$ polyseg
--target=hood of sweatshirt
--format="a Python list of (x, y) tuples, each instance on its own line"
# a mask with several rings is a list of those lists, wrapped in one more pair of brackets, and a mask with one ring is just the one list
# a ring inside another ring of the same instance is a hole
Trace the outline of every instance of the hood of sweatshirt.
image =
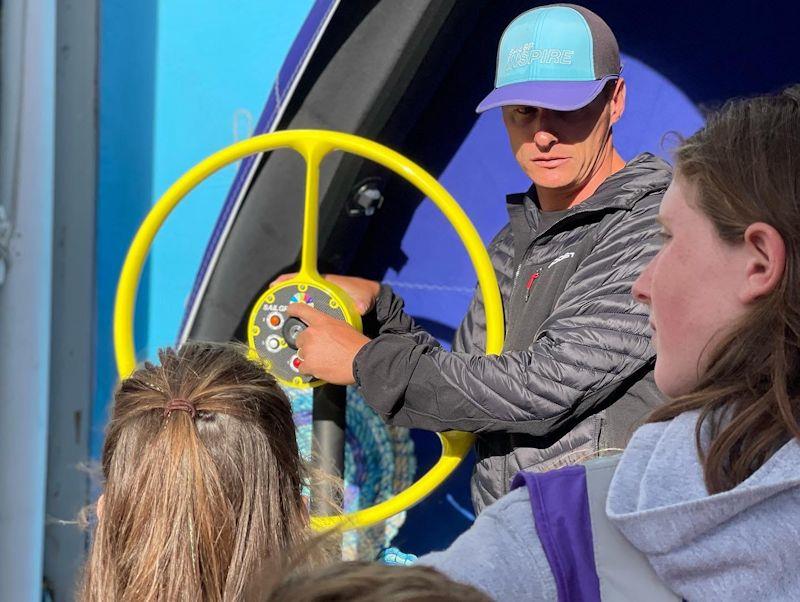
[(688, 412), (668, 422), (645, 425), (636, 432), (620, 461), (609, 490), (606, 510), (609, 518), (633, 545), (646, 555), (654, 569), (668, 587), (688, 600), (800, 600), (800, 446), (796, 440), (788, 442), (748, 479), (729, 491), (708, 495), (695, 443), (696, 412)]

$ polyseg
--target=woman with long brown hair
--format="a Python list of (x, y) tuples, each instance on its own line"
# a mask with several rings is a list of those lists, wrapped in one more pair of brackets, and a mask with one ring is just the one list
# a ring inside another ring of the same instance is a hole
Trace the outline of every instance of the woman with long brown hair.
[(730, 102), (677, 149), (675, 177), (660, 206), (663, 246), (633, 287), (633, 296), (649, 309), (656, 353), (655, 376), (659, 388), (670, 398), (632, 438), (622, 457), (594, 461), (548, 473), (521, 473), (514, 479), (518, 488), (489, 508), (449, 550), (420, 559), (457, 579), (477, 585), (498, 599), (557, 600), (800, 600), (800, 366), (800, 85), (780, 94)]
[[(98, 521), (81, 586), (81, 601), (203, 600), (216, 601), (241, 600), (252, 576), (287, 550), (307, 540), (308, 518), (303, 495), (304, 469), (298, 451), (289, 401), (269, 374), (237, 346), (189, 342), (176, 350), (161, 350), (159, 366), (147, 363), (121, 382), (114, 395), (114, 405), (102, 453), (104, 492), (98, 504)], [(310, 554), (308, 562), (319, 560)], [(325, 551), (313, 550), (322, 557)]]

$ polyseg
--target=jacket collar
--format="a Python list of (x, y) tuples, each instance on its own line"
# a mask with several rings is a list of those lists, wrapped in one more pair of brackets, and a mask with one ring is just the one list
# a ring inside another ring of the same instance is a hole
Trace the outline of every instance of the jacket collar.
[(630, 209), (644, 196), (667, 187), (671, 179), (671, 167), (666, 162), (650, 153), (642, 153), (627, 163), (624, 168), (607, 178), (588, 199), (566, 210), (559, 219), (540, 232), (541, 211), (538, 205), (535, 186), (531, 186), (526, 193), (507, 194), (507, 207), (515, 243), (515, 252), (519, 251), (558, 226), (579, 216), (586, 218), (588, 214), (601, 213), (618, 209)]

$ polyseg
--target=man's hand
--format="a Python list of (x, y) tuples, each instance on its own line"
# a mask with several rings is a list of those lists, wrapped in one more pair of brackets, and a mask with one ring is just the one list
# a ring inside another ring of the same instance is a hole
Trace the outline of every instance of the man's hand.
[(355, 382), (353, 371), (353, 360), (357, 353), (370, 339), (360, 333), (345, 322), (332, 317), (303, 303), (293, 303), (288, 306), (287, 313), (303, 321), (308, 327), (295, 339), (298, 350), (297, 355), (301, 362), (298, 368), (300, 372), (336, 385), (349, 385)]
[[(380, 283), (375, 281), (365, 279), (356, 277), (327, 274), (322, 277), (338, 286), (346, 292), (354, 302), (359, 313), (363, 315), (369, 312), (374, 306), (380, 290)], [(280, 276), (270, 283), (270, 287), (280, 283), (296, 276), (298, 273), (288, 273)]]

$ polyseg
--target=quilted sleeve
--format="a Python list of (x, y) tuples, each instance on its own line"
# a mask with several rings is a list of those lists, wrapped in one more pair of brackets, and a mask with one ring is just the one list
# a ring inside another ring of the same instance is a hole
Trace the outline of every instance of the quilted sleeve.
[(465, 333), (462, 348), (472, 348), (477, 353), (449, 352), (428, 341), (385, 332), (363, 347), (354, 360), (354, 373), (368, 404), (394, 424), (439, 431), (460, 430), (478, 433), (494, 431), (544, 436), (558, 429), (564, 422), (587, 414), (616, 388), (636, 381), (655, 354), (650, 344), (647, 309), (634, 301), (630, 293), (632, 284), (658, 249), (657, 214), (661, 191), (641, 199), (631, 211), (624, 212), (619, 219), (611, 220), (595, 233), (596, 243), (578, 267), (540, 331), (540, 336), (528, 349), (491, 356), (482, 356)]

